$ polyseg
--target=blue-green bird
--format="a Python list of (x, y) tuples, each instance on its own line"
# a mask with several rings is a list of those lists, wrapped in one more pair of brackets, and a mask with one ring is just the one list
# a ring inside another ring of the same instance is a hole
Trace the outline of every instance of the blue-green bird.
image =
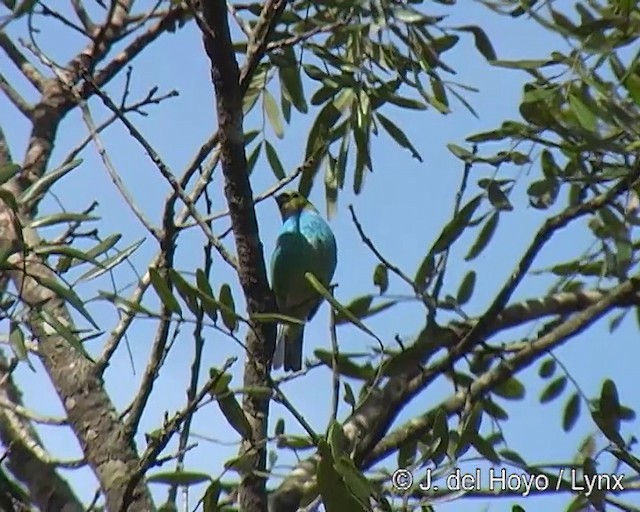
[[(327, 288), (331, 285), (337, 262), (337, 246), (332, 230), (313, 205), (302, 195), (295, 191), (287, 191), (279, 194), (276, 198), (283, 222), (271, 260), (271, 282), (279, 312), (284, 315), (306, 322), (314, 316), (322, 301), (322, 297), (314, 290), (305, 277), (305, 273), (310, 272)], [(302, 366), (304, 325), (287, 324), (280, 326), (273, 362), (274, 370), (284, 365), (285, 370), (299, 371)]]

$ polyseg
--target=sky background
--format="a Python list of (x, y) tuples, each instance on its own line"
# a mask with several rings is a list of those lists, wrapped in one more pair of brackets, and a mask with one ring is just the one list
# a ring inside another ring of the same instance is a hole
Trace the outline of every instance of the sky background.
[[(358, 236), (347, 208), (352, 203), (365, 231), (385, 257), (412, 276), (450, 216), (464, 166), (446, 148), (447, 142), (462, 145), (466, 136), (499, 126), (505, 119), (517, 119), (525, 73), (490, 67), (476, 49), (469, 33), (443, 59), (458, 72), (452, 79), (480, 90), (464, 94), (480, 116), (476, 120), (462, 105), (451, 98), (452, 113), (444, 117), (435, 110), (409, 111), (386, 107), (381, 111), (403, 129), (423, 157), (422, 164), (383, 133), (372, 139), (371, 150), (374, 172), (367, 175), (363, 192), (356, 197), (352, 190), (353, 174), (349, 171), (335, 217), (330, 220), (339, 246), (336, 298), (343, 303), (376, 290), (371, 277), (377, 261)], [(180, 96), (147, 109), (149, 117), (130, 116), (175, 175), (179, 175), (216, 126), (209, 66), (197, 28), (193, 25), (163, 36), (135, 60), (130, 98), (140, 99), (155, 85), (161, 94), (176, 89)], [(549, 212), (528, 207), (525, 188), (540, 172), (537, 165), (521, 168), (506, 165), (500, 168), (500, 178), (521, 177), (512, 198), (515, 209), (502, 215), (490, 248), (469, 264), (462, 259), (477, 236), (477, 228), (464, 235), (451, 255), (444, 291), (454, 296), (465, 273), (474, 269), (478, 276), (475, 293), (466, 311), (471, 316), (483, 313)], [(496, 401), (509, 411), (510, 420), (501, 425), (509, 448), (517, 451), (530, 463), (558, 463), (571, 459), (584, 437), (595, 429), (584, 411), (574, 430), (566, 435), (561, 428), (562, 407), (574, 389), (571, 384), (558, 400), (542, 406), (537, 399), (547, 383), (537, 376), (537, 364), (519, 377), (527, 388), (526, 399), (515, 402)], [(587, 396), (598, 396), (603, 379), (615, 376), (622, 403), (635, 409), (640, 405), (637, 389), (637, 324), (632, 311), (612, 336), (604, 320), (554, 353)], [(82, 155), (84, 162), (53, 189), (67, 211), (80, 211), (97, 199), (100, 235), (122, 233), (121, 248), (145, 239), (130, 261), (141, 274), (157, 250), (157, 245), (131, 213), (108, 176), (93, 144)], [(449, 15), (447, 27), (475, 23), (485, 28), (500, 59), (542, 58), (555, 49), (566, 49), (566, 43), (525, 18), (499, 17), (475, 2), (463, 2), (454, 8), (427, 2), (424, 12)], [(163, 204), (169, 189), (152, 162), (121, 124), (115, 124), (101, 135), (109, 155), (131, 194), (155, 225), (159, 225)], [(160, 427), (165, 410), (171, 414), (184, 406), (193, 352), (193, 326), (184, 324), (157, 381), (136, 440), (144, 448), (144, 434)], [(127, 406), (137, 388), (154, 338), (155, 321), (137, 319), (127, 333), (135, 367), (133, 372), (124, 344), (117, 350), (105, 375), (107, 389), (119, 410)], [(192, 431), (215, 441), (202, 441), (187, 457), (186, 469), (220, 475), (224, 461), (237, 454), (237, 436), (212, 403), (197, 414)], [(285, 394), (318, 433), (325, 430), (331, 413), (331, 373), (320, 368), (284, 386)], [(406, 303), (365, 322), (391, 347), (396, 334), (410, 341), (424, 326), (424, 310), (420, 304)], [(35, 373), (22, 364), (15, 372), (27, 405), (43, 415), (63, 416), (63, 409), (42, 367), (34, 359)], [(508, 511), (517, 502), (529, 510), (559, 510), (569, 502), (567, 494), (539, 498), (469, 499), (436, 507), (440, 511)], [(302, 163), (309, 128), (316, 110), (307, 116), (295, 112), (283, 140), (278, 140), (267, 125), (266, 136), (276, 147), (288, 173)], [(558, 233), (533, 266), (538, 269), (580, 255), (590, 243), (583, 225)], [(37, 41), (50, 57), (63, 63), (78, 50), (81, 39), (58, 24), (43, 21)], [(240, 357), (232, 369), (234, 386), (241, 386), (242, 350), (231, 339), (208, 329), (203, 368), (220, 367), (230, 355)], [(15, 160), (23, 159), (30, 126), (4, 97), (0, 95), (0, 119)], [(55, 169), (88, 132), (77, 110), (62, 122), (49, 169)], [(82, 457), (78, 444), (68, 429), (40, 425), (38, 429), (53, 457), (70, 460)], [(195, 227), (180, 237), (175, 266), (186, 273), (202, 266), (203, 237)], [(407, 406), (394, 425), (433, 408), (452, 393), (451, 384), (441, 379)], [(281, 224), (275, 203), (269, 199), (256, 207), (266, 257), (270, 256)], [(309, 358), (315, 348), (329, 349), (329, 309), (325, 304), (306, 330), (305, 353)], [(87, 350), (96, 355), (118, 318), (111, 305), (93, 301), (90, 310), (106, 335), (88, 343)], [(370, 351), (373, 341), (348, 324), (337, 329), (341, 351)], [(89, 469), (61, 471), (84, 501), (92, 500), (97, 483)], [(216, 257), (211, 282), (216, 293), (224, 282), (231, 285), (239, 312), (244, 306), (236, 276)], [(514, 295), (513, 301), (545, 294), (552, 282), (546, 276), (530, 276)], [(256, 195), (274, 185), (276, 180), (263, 157), (250, 178)], [(37, 97), (4, 55), (0, 55), (0, 71), (32, 101)], [(287, 433), (304, 433), (283, 407), (271, 404), (270, 434), (279, 416), (285, 418)], [(79, 286), (76, 291), (84, 298), (94, 297), (98, 290), (113, 291), (109, 276)], [(216, 213), (226, 209), (218, 170), (209, 188)], [(492, 167), (474, 166), (465, 203), (473, 196), (477, 179), (493, 175)], [(114, 273), (118, 288), (131, 285), (136, 274), (125, 264)], [(324, 190), (321, 174), (309, 198), (324, 212)], [(245, 130), (260, 128), (264, 122), (260, 105), (246, 119)], [(124, 73), (105, 88), (117, 100), (124, 86)], [(54, 197), (47, 197), (40, 208), (41, 215), (61, 211)], [(275, 473), (284, 476), (294, 458), (282, 452)], [(408, 295), (410, 291), (392, 276), (388, 294)], [(89, 103), (98, 123), (107, 116), (103, 106), (95, 99)], [(25, 37), (24, 20), (11, 26), (9, 34)], [(151, 485), (158, 503), (165, 499), (167, 487)], [(318, 86), (307, 79), (304, 84), (308, 99)], [(511, 340), (532, 331), (528, 328), (499, 339)], [(463, 469), (479, 466), (467, 452)], [(191, 506), (204, 490), (204, 485), (193, 488)], [(227, 218), (217, 222), (215, 232), (221, 233), (229, 224)], [(635, 431), (638, 423), (627, 423), (622, 433), (627, 435)], [(54, 238), (57, 228), (41, 230), (43, 238)], [(144, 302), (147, 307), (158, 305), (152, 291)], [(395, 455), (383, 464), (391, 470), (397, 466)], [(348, 407), (341, 403), (340, 420), (348, 416)], [(482, 431), (489, 432), (492, 426), (485, 418)], [(640, 498), (627, 495), (628, 500), (640, 506)], [(611, 466), (600, 466), (600, 472), (611, 471)], [(141, 11), (149, 2), (137, 2)]]

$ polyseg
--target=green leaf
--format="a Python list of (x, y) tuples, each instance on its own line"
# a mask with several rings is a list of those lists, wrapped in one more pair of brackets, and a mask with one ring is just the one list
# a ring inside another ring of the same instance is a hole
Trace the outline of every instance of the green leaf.
[(430, 99), (430, 103), (441, 112), (444, 114), (450, 113), (449, 103), (446, 91), (443, 83), (441, 79), (436, 76), (431, 76), (430, 81), (431, 87), (434, 97)]
[(436, 53), (441, 54), (447, 51), (455, 46), (459, 40), (459, 36), (455, 35), (446, 35), (435, 39), (431, 41), (432, 48)]
[(123, 311), (129, 313), (141, 313), (150, 318), (155, 318), (159, 315), (153, 313), (138, 302), (134, 302), (117, 295), (117, 294), (101, 291), (98, 296), (113, 303)]
[[(87, 281), (96, 278), (114, 268), (129, 257), (141, 246), (145, 239), (141, 239), (119, 252), (115, 255), (107, 258), (97, 263), (97, 267), (90, 270), (85, 273), (78, 278), (76, 282)], [(84, 253), (87, 255), (91, 255), (95, 252), (104, 252), (106, 246), (101, 244)]]
[(557, 64), (553, 60), (535, 60), (531, 59), (527, 60), (524, 60), (509, 61), (505, 60), (493, 60), (491, 64), (497, 67), (501, 67), (511, 69), (536, 70), (543, 67)]
[(511, 377), (499, 385), (495, 387), (493, 392), (498, 396), (506, 399), (513, 400), (518, 400), (522, 399), (525, 395), (525, 388), (515, 377)]
[(218, 301), (226, 307), (220, 310), (224, 326), (231, 332), (233, 332), (237, 329), (238, 323), (238, 317), (236, 313), (235, 305), (230, 286), (226, 283), (221, 286)]
[(34, 229), (63, 223), (74, 222), (80, 222), (100, 220), (100, 217), (86, 214), (76, 213), (58, 213), (37, 218), (30, 222), (30, 227)]
[(467, 303), (470, 299), (473, 293), (476, 281), (476, 275), (475, 271), (470, 271), (464, 277), (459, 289), (457, 293), (457, 301), (459, 305), (463, 305)]
[(506, 449), (504, 449), (499, 452), (503, 458), (516, 463), (517, 464), (523, 466), (527, 466), (526, 462), (520, 455), (520, 454), (514, 451)]
[(615, 383), (610, 379), (606, 379), (602, 386), (599, 404), (599, 410), (601, 414), (613, 428), (616, 433), (620, 430), (620, 417), (621, 413), (618, 392)]
[(303, 85), (300, 74), (300, 69), (298, 65), (298, 60), (293, 49), (289, 46), (285, 46), (282, 51), (285, 62), (282, 66), (278, 66), (278, 70), (282, 93), (293, 105), (300, 113), (307, 114), (308, 107), (305, 99)]
[(476, 49), (489, 61), (493, 61), (497, 59), (497, 56), (489, 38), (481, 27), (474, 25), (468, 25), (466, 26), (456, 27), (456, 30), (468, 32), (472, 33), (474, 37)]
[(264, 106), (268, 120), (275, 134), (279, 138), (283, 138), (284, 134), (284, 131), (281, 114), (279, 110), (275, 99), (271, 93), (265, 88), (263, 95)]
[(330, 424), (329, 424), (327, 437), (333, 458), (337, 459), (344, 454), (344, 441), (345, 443), (344, 432), (342, 427), (336, 420), (331, 420)]
[(247, 172), (250, 176), (254, 169), (259, 157), (265, 141), (260, 141), (250, 153), (247, 159)]
[(211, 480), (210, 476), (204, 473), (185, 471), (169, 471), (154, 474), (147, 477), (147, 481), (150, 483), (157, 483), (169, 485), (177, 485), (186, 487), (206, 482)]
[(151, 283), (162, 303), (169, 311), (176, 314), (182, 318), (182, 310), (178, 302), (172, 293), (164, 277), (159, 272), (158, 268), (149, 268), (149, 274)]
[(398, 467), (403, 468), (409, 467), (416, 461), (417, 445), (418, 441), (415, 439), (411, 439), (400, 444), (398, 451), (397, 463)]
[(564, 408), (562, 422), (562, 427), (565, 432), (571, 431), (575, 425), (580, 414), (581, 401), (578, 393), (573, 393), (566, 403)]
[(293, 317), (278, 313), (255, 313), (250, 316), (252, 321), (260, 323), (283, 323), (295, 325), (304, 325), (305, 322)]
[(347, 486), (341, 475), (336, 469), (330, 448), (326, 441), (321, 439), (318, 444), (318, 451), (320, 456), (317, 467), (316, 473), (318, 486), (326, 512), (368, 512), (371, 510), (368, 504), (361, 503)]
[(205, 273), (202, 269), (197, 269), (196, 274), (196, 283), (198, 288), (202, 306), (204, 311), (215, 324), (217, 321), (217, 316), (218, 304), (214, 297), (213, 292), (208, 279)]
[(450, 143), (446, 146), (452, 154), (463, 161), (467, 162), (474, 161), (475, 157), (473, 153), (455, 144)]
[(352, 388), (350, 384), (346, 382), (343, 383), (344, 387), (344, 402), (351, 406), (353, 412), (354, 408), (355, 410), (356, 402), (355, 397)]
[(343, 315), (345, 319), (382, 344), (380, 339), (343, 305), (338, 302), (324, 287), (312, 273), (306, 271), (305, 277), (314, 289), (328, 301), (337, 312), (339, 314)]
[[(337, 363), (336, 368), (339, 374), (346, 377), (362, 380), (368, 380), (374, 377), (376, 373), (373, 369), (370, 363), (363, 365), (359, 365), (353, 362), (351, 356), (341, 353), (337, 355)], [(314, 352), (314, 356), (323, 364), (329, 368), (333, 368), (333, 360), (336, 355), (329, 351), (321, 349), (316, 349)]]
[(83, 302), (80, 298), (73, 290), (62, 285), (56, 278), (47, 276), (36, 276), (32, 276), (42, 285), (52, 291), (67, 302), (77, 310), (95, 329), (99, 329), (99, 328), (85, 307)]
[(482, 405), (485, 411), (492, 417), (499, 420), (506, 421), (509, 417), (506, 411), (501, 407), (493, 401), (489, 399), (485, 399), (482, 401)]
[(43, 245), (34, 249), (35, 254), (46, 257), (54, 255), (57, 256), (66, 256), (69, 258), (94, 264), (99, 266), (100, 264), (95, 258), (82, 251), (65, 244), (61, 245)]
[(251, 425), (248, 421), (242, 408), (237, 401), (233, 392), (229, 389), (228, 384), (232, 378), (230, 374), (221, 372), (215, 368), (211, 368), (209, 372), (211, 380), (218, 379), (212, 393), (215, 397), (219, 408), (233, 429), (241, 435), (243, 439), (250, 439), (252, 435)]
[(86, 250), (86, 254), (95, 257), (99, 256), (103, 254), (115, 246), (122, 236), (121, 234), (114, 234), (109, 236), (101, 242), (96, 245), (87, 251)]
[(285, 179), (286, 173), (278, 155), (275, 149), (269, 141), (265, 141), (265, 146), (267, 159), (269, 163), (276, 178), (279, 180)]
[(464, 231), (482, 200), (482, 196), (480, 194), (470, 201), (457, 213), (452, 221), (446, 225), (442, 232), (434, 244), (430, 252), (433, 254), (438, 254), (448, 249)]
[(32, 12), (38, 0), (24, 0), (14, 8), (14, 20), (24, 15)]
[(324, 183), (325, 183), (325, 193), (326, 205), (327, 219), (332, 219), (336, 213), (337, 207), (339, 183), (338, 184), (337, 161), (330, 154), (326, 159), (326, 163), (327, 161)]
[(375, 268), (373, 276), (373, 284), (379, 288), (380, 294), (383, 294), (387, 291), (389, 283), (388, 272), (386, 265), (379, 263)]
[(492, 214), (482, 228), (477, 238), (465, 257), (465, 261), (470, 261), (475, 258), (485, 249), (495, 233), (499, 219), (499, 212), (497, 211)]
[(394, 94), (390, 94), (386, 98), (388, 102), (403, 108), (422, 111), (427, 109), (427, 106), (422, 102), (418, 100), (410, 98), (402, 97), (398, 95)]
[(544, 149), (541, 155), (541, 165), (544, 176), (548, 179), (552, 179), (556, 178), (560, 175), (562, 171), (556, 163), (553, 155), (548, 149)]
[(579, 124), (585, 129), (591, 132), (597, 131), (597, 117), (585, 103), (575, 94), (569, 94), (569, 103), (571, 110), (574, 114)]
[(180, 273), (173, 269), (168, 269), (168, 276), (173, 285), (192, 313), (197, 316), (200, 312), (196, 296), (196, 288), (187, 282), (180, 274)]
[(393, 10), (393, 15), (396, 20), (406, 24), (410, 24), (423, 23), (429, 19), (423, 14), (413, 9), (409, 8), (398, 8)]
[(24, 333), (20, 327), (19, 323), (14, 320), (10, 321), (9, 343), (14, 353), (18, 360), (26, 362), (30, 369), (35, 372), (35, 370), (28, 357), (28, 351), (26, 345)]
[(556, 369), (557, 364), (555, 360), (550, 358), (542, 362), (539, 368), (538, 373), (541, 378), (547, 378), (551, 377), (554, 373)]
[(22, 169), (20, 165), (11, 163), (6, 165), (0, 166), (0, 185), (3, 185), (19, 173)]
[(68, 326), (60, 321), (52, 314), (48, 310), (42, 309), (40, 314), (44, 322), (49, 325), (44, 325), (45, 332), (50, 335), (52, 330), (58, 334), (82, 355), (90, 361), (95, 363), (85, 349), (80, 339)]
[(513, 207), (510, 202), (507, 196), (503, 191), (500, 186), (496, 181), (491, 181), (487, 188), (489, 202), (498, 210), (503, 211), (512, 211)]
[(211, 482), (206, 491), (203, 498), (203, 512), (218, 512), (221, 510), (218, 504), (222, 488), (219, 480), (214, 480), (216, 481)]
[(418, 269), (414, 278), (414, 284), (418, 290), (423, 291), (426, 287), (430, 279), (433, 275), (435, 268), (435, 259), (432, 253), (430, 251), (423, 259)]
[(21, 204), (30, 203), (35, 199), (43, 195), (58, 181), (72, 170), (82, 163), (82, 159), (78, 159), (45, 174), (31, 185), (25, 192), (21, 194), (20, 199)]
[(565, 389), (567, 384), (567, 380), (566, 376), (561, 376), (550, 383), (543, 391), (540, 396), (540, 403), (547, 403), (558, 397)]
[(527, 192), (530, 196), (530, 202), (533, 207), (539, 209), (545, 209), (553, 205), (557, 197), (559, 190), (559, 184), (557, 179), (544, 178), (546, 179), (533, 182), (528, 187)]
[(377, 111), (376, 116), (383, 127), (398, 145), (409, 150), (414, 158), (423, 163), (422, 157), (412, 144), (404, 132), (395, 124), (389, 119)]
[(499, 465), (501, 461), (499, 456), (492, 445), (486, 440), (476, 433), (476, 434), (471, 436), (471, 443), (474, 448), (478, 451), (478, 453), (494, 464)]
[(303, 170), (298, 189), (301, 194), (308, 198), (315, 177), (322, 162), (326, 154), (329, 137), (329, 132), (335, 125), (342, 114), (340, 110), (335, 107), (335, 98), (334, 101), (327, 103), (322, 109), (316, 118), (309, 132), (305, 153), (305, 160), (311, 162)]

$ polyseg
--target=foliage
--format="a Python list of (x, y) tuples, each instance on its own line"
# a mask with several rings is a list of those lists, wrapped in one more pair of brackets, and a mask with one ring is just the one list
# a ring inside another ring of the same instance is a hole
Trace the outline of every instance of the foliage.
[[(169, 490), (161, 510), (177, 510), (179, 489), (195, 488), (201, 510), (267, 510), (267, 489), (270, 509), (284, 511), (323, 506), (325, 510), (436, 510), (442, 501), (488, 496), (525, 511), (528, 497), (514, 499), (514, 489), (460, 491), (419, 487), (424, 473), (441, 482), (469, 460), (552, 483), (535, 494), (568, 493), (568, 510), (603, 509), (605, 502), (631, 511), (626, 491), (640, 474), (640, 462), (628, 432), (637, 415), (617, 387), (615, 366), (593, 397), (584, 390), (555, 351), (608, 315), (612, 335), (637, 307), (640, 188), (640, 52), (640, 7), (633, 1), (555, 3), (536, 0), (479, 0), (486, 12), (537, 25), (558, 45), (552, 53), (527, 60), (500, 60), (482, 21), (451, 27), (446, 16), (456, 1), (307, 2), (203, 3), (162, 1), (137, 13), (126, 0), (104, 7), (73, 1), (64, 10), (50, 1), (4, 1), (8, 14), (0, 23), (0, 48), (28, 82), (15, 84), (0, 74), (0, 90), (31, 128), (24, 160), (19, 163), (10, 145), (12, 125), (0, 119), (0, 258), (7, 354), (0, 361), (0, 439), (6, 450), (0, 498), (6, 510), (26, 510), (28, 506), (80, 510), (86, 507), (58, 470), (87, 464), (99, 483), (95, 503), (109, 510), (151, 510), (154, 506), (149, 483)], [(442, 115), (477, 114), (469, 97), (474, 87), (454, 81), (447, 53), (465, 42), (475, 46), (474, 56), (492, 67), (527, 74), (516, 118), (446, 146), (462, 170), (450, 214), (437, 231), (425, 236), (421, 226), (411, 227), (428, 248), (414, 269), (402, 269), (369, 237), (354, 207), (348, 211), (362, 246), (374, 259), (371, 288), (343, 303), (309, 273), (308, 280), (333, 310), (325, 349), (317, 349), (300, 375), (269, 375), (274, 322), (296, 323), (272, 308), (254, 206), (293, 181), (306, 196), (322, 181), (329, 218), (347, 215), (338, 199), (367, 194), (367, 175), (379, 172), (371, 142), (383, 137), (420, 164), (427, 159), (400, 120), (408, 112), (420, 112), (433, 123)], [(157, 39), (182, 30), (200, 31), (211, 69), (217, 105), (203, 105), (219, 123), (181, 174), (170, 167), (133, 117), (175, 97), (153, 86), (141, 101), (132, 100), (130, 63)], [(587, 422), (590, 434), (578, 443), (574, 459), (552, 465), (528, 460), (504, 438), (513, 402), (522, 401), (532, 386), (522, 375), (532, 364), (537, 370), (540, 408), (562, 401), (558, 432), (575, 433), (579, 421)], [(91, 190), (85, 211), (39, 211), (61, 185), (89, 167), (80, 159), (93, 145), (134, 221), (144, 227), (145, 239), (107, 232)], [(136, 199), (103, 143), (104, 130), (120, 125), (148, 156), (169, 194), (155, 215)], [(150, 398), (158, 395), (159, 381), (178, 335), (191, 331), (193, 357), (183, 406), (159, 419), (137, 447)], [(543, 220), (516, 261), (503, 262), (514, 269), (488, 301), (479, 284), (487, 282), (479, 261), (497, 246), (504, 225), (525, 215), (529, 205)], [(109, 364), (125, 349), (141, 321), (152, 322), (156, 330), (138, 385), (124, 407), (109, 394)], [(192, 423), (213, 408), (234, 436), (242, 440), (238, 454), (226, 461), (213, 460), (206, 472), (189, 467), (191, 445)], [(288, 382), (304, 380), (316, 367), (331, 374), (331, 409), (321, 430), (306, 419), (288, 396)], [(42, 417), (23, 404), (16, 367), (47, 375), (65, 410), (65, 418)], [(64, 65), (39, 42), (38, 24), (52, 21), (82, 35), (86, 48)], [(82, 461), (62, 461), (47, 455), (34, 424), (71, 428), (83, 449)], [(57, 166), (50, 163), (63, 118), (77, 111), (88, 135)], [(422, 323), (402, 328), (417, 335), (386, 340), (374, 327), (377, 318), (392, 323), (405, 302), (420, 305)], [(626, 474), (620, 492), (578, 493), (574, 482), (588, 483), (611, 461)], [(561, 258), (539, 271), (540, 255), (556, 248), (566, 228), (576, 229), (587, 241), (588, 251), (564, 244)], [(451, 394), (426, 403), (421, 413), (406, 419), (407, 406), (415, 396), (426, 396), (441, 376), (451, 381)], [(211, 368), (203, 355), (212, 337), (242, 351), (244, 379), (237, 378), (237, 359), (231, 349)], [(303, 119), (309, 129), (297, 169), (291, 172), (285, 142)], [(337, 327), (347, 325), (367, 338), (372, 348), (365, 353), (344, 351)], [(196, 268), (186, 272), (178, 262), (194, 231), (203, 242)], [(524, 302), (519, 291), (538, 277), (550, 287)], [(282, 405), (296, 422), (295, 429), (269, 414), (269, 401)], [(299, 463), (281, 481), (277, 459), (295, 454)], [(225, 193), (226, 210), (214, 214), (211, 196), (219, 189)], [(109, 83), (122, 76), (126, 86), (121, 100), (115, 100)], [(270, 172), (271, 187), (259, 195), (251, 189)], [(121, 286), (126, 266), (135, 270), (133, 284)], [(101, 125), (93, 119), (98, 106), (109, 116)], [(226, 39), (225, 22), (232, 25), (233, 45)], [(147, 240), (154, 242), (155, 255), (143, 251)]]

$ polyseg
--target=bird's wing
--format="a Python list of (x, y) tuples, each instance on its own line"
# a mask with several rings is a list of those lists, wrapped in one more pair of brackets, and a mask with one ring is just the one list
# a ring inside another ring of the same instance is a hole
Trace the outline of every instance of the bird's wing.
[(317, 214), (313, 214), (303, 218), (301, 222), (300, 229), (312, 248), (310, 271), (314, 273), (324, 286), (329, 286), (336, 268), (337, 260), (337, 248), (335, 238), (329, 226), (323, 218)]
[(313, 251), (309, 243), (301, 233), (295, 232), (285, 232), (280, 234), (271, 262), (272, 286), (278, 307), (280, 312), (303, 320), (307, 319), (308, 311), (314, 307), (316, 296), (310, 288), (304, 275), (309, 271), (313, 272)]

